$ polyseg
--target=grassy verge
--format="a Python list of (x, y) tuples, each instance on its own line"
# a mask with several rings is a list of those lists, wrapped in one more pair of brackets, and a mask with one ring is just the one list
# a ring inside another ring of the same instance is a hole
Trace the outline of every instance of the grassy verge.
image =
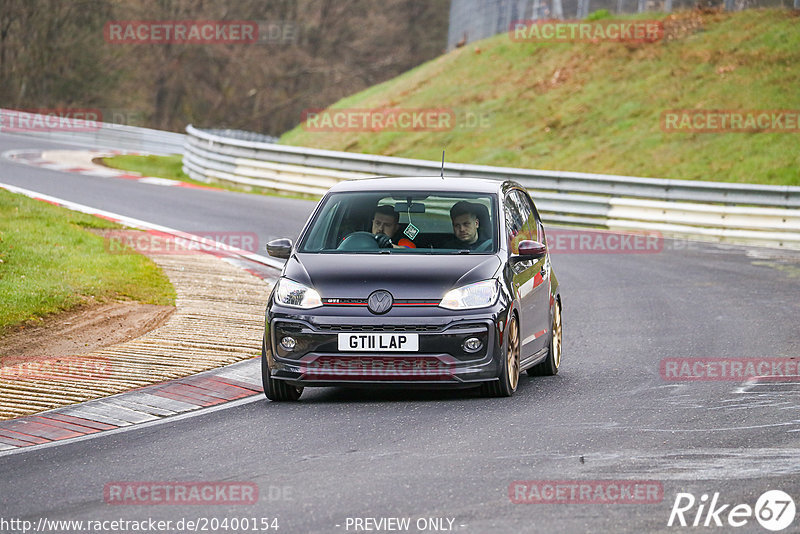
[(110, 221), (58, 207), (0, 189), (0, 300), (0, 336), (15, 325), (79, 305), (92, 298), (97, 301), (117, 299), (129, 299), (151, 304), (172, 305), (176, 299), (174, 289), (165, 275), (150, 259), (138, 254), (112, 254), (107, 251), (103, 237), (92, 233), (89, 229), (121, 228)]
[(182, 172), (182, 156), (178, 155), (163, 156), (151, 155), (120, 155), (111, 157), (103, 158), (103, 163), (108, 166), (120, 170), (134, 172), (147, 176), (172, 179), (197, 185), (210, 186), (234, 192), (265, 194), (287, 198), (308, 199), (308, 196), (286, 194), (272, 191), (258, 190), (248, 187), (239, 187), (225, 183), (218, 182), (208, 183), (192, 179)]
[(111, 157), (103, 158), (103, 163), (108, 166), (119, 170), (135, 172), (143, 175), (170, 179), (203, 185), (209, 185), (205, 183), (193, 180), (184, 173), (182, 169), (182, 156), (178, 155), (161, 156), (151, 155), (121, 155)]
[(454, 128), (440, 131), (345, 131), (323, 132), (309, 130), (301, 125), (283, 135), (280, 142), (293, 145), (439, 161), (444, 147), (451, 162), (654, 177), (800, 186), (800, 133), (694, 133), (663, 131), (661, 124), (662, 111), (675, 110), (800, 110), (800, 29), (798, 13), (787, 9), (753, 9), (729, 13), (682, 12), (671, 15), (642, 14), (638, 18), (663, 20), (666, 38), (654, 43), (549, 43), (513, 42), (506, 33), (455, 50), (398, 77), (341, 100), (330, 108), (381, 109), (451, 109), (455, 114)]

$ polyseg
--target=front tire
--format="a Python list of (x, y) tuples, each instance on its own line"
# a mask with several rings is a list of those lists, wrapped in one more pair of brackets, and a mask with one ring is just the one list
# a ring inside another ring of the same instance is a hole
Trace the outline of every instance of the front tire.
[(483, 384), (482, 391), (484, 395), (494, 397), (509, 397), (513, 395), (517, 388), (519, 382), (520, 366), (520, 345), (518, 321), (516, 316), (512, 316), (506, 334), (506, 339), (504, 345), (504, 358), (501, 373), (498, 381)]
[(543, 362), (527, 370), (528, 376), (553, 376), (558, 373), (561, 361), (562, 353), (562, 328), (561, 305), (558, 298), (555, 303), (548, 356)]
[(266, 353), (265, 339), (262, 339), (261, 369), (263, 390), (265, 395), (269, 400), (282, 402), (289, 401), (298, 401), (304, 388), (293, 386), (283, 381), (272, 379), (270, 373)]

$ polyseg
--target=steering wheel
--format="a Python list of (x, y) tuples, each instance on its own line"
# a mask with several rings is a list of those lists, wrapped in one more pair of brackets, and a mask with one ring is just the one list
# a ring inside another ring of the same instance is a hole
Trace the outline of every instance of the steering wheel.
[(364, 231), (358, 231), (347, 235), (337, 248), (337, 250), (350, 251), (375, 250), (380, 249), (374, 235), (372, 233)]

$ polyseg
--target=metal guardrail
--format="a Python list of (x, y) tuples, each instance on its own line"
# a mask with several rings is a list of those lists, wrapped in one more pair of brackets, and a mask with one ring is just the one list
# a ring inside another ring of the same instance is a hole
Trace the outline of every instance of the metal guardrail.
[(0, 133), (9, 133), (75, 145), (97, 148), (149, 153), (162, 155), (182, 153), (185, 140), (185, 134), (117, 124), (98, 122), (89, 122), (82, 124), (75, 119), (68, 120), (61, 124), (51, 118), (48, 124), (44, 115), (15, 110), (0, 109)]
[[(523, 169), (450, 163), (445, 168), (447, 176), (516, 180), (531, 191), (544, 218), (548, 222), (598, 226), (614, 229), (641, 229), (659, 231), (667, 235), (692, 236), (724, 241), (750, 241), (800, 249), (800, 187), (718, 183)], [(269, 142), (270, 138), (253, 133), (219, 130), (205, 132), (188, 125), (186, 135), (150, 129), (99, 122), (81, 130), (70, 128), (44, 128), (20, 124), (21, 111), (0, 109), (0, 131), (82, 146), (161, 154), (184, 153), (184, 171), (191, 177), (204, 181), (220, 181), (247, 187), (320, 196), (338, 181), (376, 176), (437, 176), (440, 169), (440, 162), (284, 146)]]
[[(549, 222), (596, 226), (624, 230), (641, 229), (661, 232), (667, 235), (690, 236), (721, 241), (745, 241), (800, 249), (800, 187), (725, 183), (647, 178), (458, 164), (445, 164), (445, 176), (516, 180), (531, 192), (544, 219)], [(261, 189), (320, 196), (337, 181), (378, 176), (439, 176), (440, 162), (295, 147), (226, 137), (189, 126), (187, 130), (184, 158), (184, 171), (191, 177), (204, 181), (218, 181)]]
[[(446, 163), (445, 170), (448, 176), (474, 177), (494, 179), (513, 179), (532, 189), (631, 197), (675, 201), (704, 202), (792, 208), (800, 207), (800, 186), (776, 186), (645, 178), (560, 171), (548, 171), (450, 163)], [(441, 162), (322, 150), (225, 138), (199, 130), (190, 125), (187, 129), (187, 150), (192, 146), (196, 154), (211, 160), (222, 155), (241, 161), (248, 159), (354, 172), (372, 176), (439, 176)]]

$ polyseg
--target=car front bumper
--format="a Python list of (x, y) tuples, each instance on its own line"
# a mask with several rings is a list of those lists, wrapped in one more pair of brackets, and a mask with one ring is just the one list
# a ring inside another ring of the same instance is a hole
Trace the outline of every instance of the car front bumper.
[[(428, 310), (426, 316), (414, 316), (408, 309), (397, 315), (375, 316), (364, 311), (322, 307), (302, 313), (275, 305), (268, 308), (265, 341), (265, 353), (271, 378), (287, 381), (297, 386), (373, 385), (412, 387), (416, 386), (449, 387), (469, 387), (496, 380), (504, 360), (502, 346), (507, 310), (500, 304), (474, 312), (456, 313), (439, 308)], [(338, 338), (339, 333), (393, 333), (414, 334), (418, 335), (418, 350), (414, 352), (358, 351), (339, 351)], [(483, 342), (479, 350), (471, 353), (464, 348), (464, 342), (474, 336)], [(282, 341), (287, 337), (294, 339), (294, 346), (290, 351)]]

